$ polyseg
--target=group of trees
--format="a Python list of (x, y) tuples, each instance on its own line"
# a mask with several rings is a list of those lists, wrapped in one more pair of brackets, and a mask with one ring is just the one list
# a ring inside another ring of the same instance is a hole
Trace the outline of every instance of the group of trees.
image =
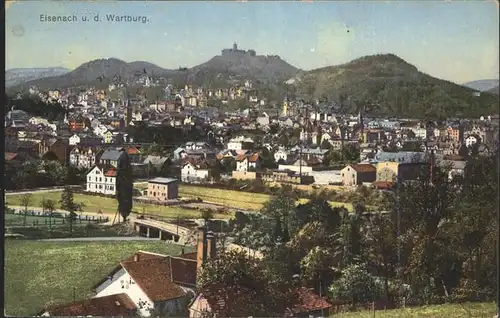
[(36, 160), (32, 161), (21, 162), (11, 161), (7, 161), (5, 164), (5, 178), (11, 182), (6, 183), (5, 187), (10, 190), (31, 188), (63, 185), (68, 184), (78, 184), (85, 180), (85, 170), (72, 167), (65, 166), (58, 161), (52, 160)]
[(60, 103), (44, 101), (38, 97), (30, 96), (23, 96), (20, 98), (15, 98), (6, 94), (6, 103), (7, 107), (6, 112), (10, 111), (13, 107), (18, 110), (22, 110), (26, 112), (35, 116), (39, 116), (47, 119), (51, 121), (63, 119), (67, 111)]
[[(261, 295), (269, 295), (269, 288), (276, 291), (276, 295), (282, 295), (296, 277), (304, 285), (325, 296), (360, 303), (383, 300), (399, 305), (403, 298), (406, 304), (426, 304), (458, 300), (491, 300), (496, 290), (496, 254), (498, 250), (494, 243), (498, 236), (496, 225), (497, 205), (498, 184), (497, 171), (491, 171), (498, 163), (498, 153), (490, 156), (472, 156), (463, 175), (451, 178), (447, 168), (423, 169), (416, 181), (401, 184), (392, 192), (382, 192), (378, 194), (358, 195), (351, 213), (344, 208), (332, 207), (328, 202), (329, 198), (321, 193), (307, 202), (296, 206), (297, 198), (292, 190), (284, 186), (281, 192), (268, 202), (259, 215), (238, 213), (231, 224), (236, 243), (262, 251), (265, 255), (263, 261), (249, 260), (244, 255), (226, 254), (210, 263), (202, 272), (202, 289), (209, 294), (237, 285), (247, 292), (245, 298), (235, 291), (229, 295), (232, 306), (223, 310), (230, 310), (238, 304), (250, 311), (260, 312), (254, 303)], [(387, 213), (366, 213), (366, 205), (375, 206)], [(285, 304), (275, 297), (269, 310), (276, 310), (275, 304)], [(266, 284), (261, 281), (262, 276), (271, 283)], [(265, 269), (266, 275), (254, 273)], [(229, 311), (229, 316), (241, 313)], [(249, 268), (246, 262), (253, 264)]]
[[(76, 211), (82, 211), (85, 206), (84, 202), (75, 202), (73, 192), (71, 187), (66, 186), (61, 194), (61, 199), (57, 202), (55, 200), (48, 198), (43, 198), (40, 203), (43, 210), (43, 213), (49, 216), (49, 225), (51, 230), (52, 222), (51, 218), (53, 217), (58, 203), (60, 208), (61, 209), (67, 211), (66, 219), (68, 219), (70, 233), (74, 232), (73, 231), (73, 222), (77, 216)], [(27, 216), (29, 211), (29, 207), (34, 203), (33, 197), (31, 193), (26, 193), (21, 195), (20, 202), (24, 209), (23, 218), (23, 226), (27, 226)]]

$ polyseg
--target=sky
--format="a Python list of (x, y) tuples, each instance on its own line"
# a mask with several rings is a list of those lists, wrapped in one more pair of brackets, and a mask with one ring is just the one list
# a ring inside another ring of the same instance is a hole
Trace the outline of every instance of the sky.
[[(228, 2), (102, 1), (14, 1), (6, 2), (6, 68), (47, 67), (59, 66), (73, 69), (93, 59), (115, 57), (128, 62), (140, 60), (153, 63), (164, 68), (192, 67), (208, 60), (236, 42), (241, 49), (254, 49), (259, 54), (277, 55), (298, 68), (306, 70), (345, 63), (362, 56), (392, 52), (430, 75), (458, 83), (481, 79), (499, 79), (499, 14), (497, 1), (414, 1), (273, 2)], [(144, 16), (148, 22), (107, 22), (107, 15)], [(77, 22), (42, 22), (41, 15), (56, 16), (77, 16)], [(81, 21), (85, 15), (91, 21)]]

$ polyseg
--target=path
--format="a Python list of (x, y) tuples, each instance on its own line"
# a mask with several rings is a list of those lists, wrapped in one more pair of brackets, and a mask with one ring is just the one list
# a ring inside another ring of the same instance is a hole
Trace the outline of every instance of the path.
[(133, 236), (135, 237), (89, 237), (67, 238), (45, 239), (41, 239), (37, 241), (49, 241), (53, 242), (64, 241), (156, 241), (160, 242), (161, 241), (156, 238), (150, 238), (138, 236), (137, 237)]

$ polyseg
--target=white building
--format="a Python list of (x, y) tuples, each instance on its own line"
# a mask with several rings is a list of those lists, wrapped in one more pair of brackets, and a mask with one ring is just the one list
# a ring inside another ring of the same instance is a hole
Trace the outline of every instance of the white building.
[(240, 155), (236, 157), (236, 171), (246, 172), (251, 170), (260, 168), (261, 164), (261, 159), (259, 153), (253, 153), (255, 154), (247, 155)]
[(478, 138), (472, 135), (469, 135), (465, 140), (465, 145), (468, 147), (472, 146), (472, 145), (477, 143), (478, 142)]
[(69, 139), (69, 145), (72, 146), (78, 145), (81, 141), (81, 139), (77, 134), (73, 134)]
[(288, 153), (287, 152), (284, 148), (279, 148), (274, 154), (274, 156), (275, 162), (279, 162), (281, 160), (286, 161), (288, 157)]
[(246, 143), (254, 143), (254, 142), (251, 138), (247, 138), (243, 136), (239, 136), (230, 140), (227, 145), (227, 149), (230, 150), (242, 150), (243, 148), (243, 144)]
[(111, 195), (116, 195), (116, 169), (111, 166), (99, 165), (95, 165), (87, 174), (87, 181), (86, 190), (87, 192), (100, 193)]
[(139, 252), (130, 260), (122, 261), (116, 268), (94, 287), (96, 294), (94, 298), (117, 294), (124, 293), (136, 304), (138, 313), (142, 317), (149, 317), (153, 315), (166, 316), (178, 316), (187, 306), (190, 300), (194, 295), (194, 289), (196, 285), (196, 275), (197, 261), (145, 252)]
[(198, 183), (204, 180), (208, 181), (211, 177), (211, 173), (208, 165), (204, 164), (195, 164), (190, 162), (186, 162), (183, 166), (181, 170), (181, 181), (187, 183)]

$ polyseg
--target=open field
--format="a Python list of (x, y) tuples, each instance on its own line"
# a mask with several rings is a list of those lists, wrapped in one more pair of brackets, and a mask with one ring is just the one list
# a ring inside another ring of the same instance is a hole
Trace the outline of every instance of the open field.
[[(260, 210), (271, 197), (271, 195), (265, 194), (221, 189), (207, 188), (185, 185), (180, 185), (179, 190), (179, 195), (183, 197), (200, 198), (204, 201), (217, 203), (245, 210)], [(345, 206), (349, 211), (352, 211), (352, 204), (348, 203), (330, 201), (330, 205), (333, 207)], [(297, 203), (304, 203), (308, 201), (308, 199), (300, 199)]]
[[(46, 242), (22, 240), (5, 240), (5, 280), (4, 289), (6, 313), (9, 315), (22, 316), (34, 315), (47, 304), (73, 301), (73, 295), (77, 300), (83, 299), (90, 295), (92, 286), (100, 280), (122, 260), (132, 255), (139, 250), (175, 255), (180, 254), (181, 246), (158, 241), (80, 242)], [(186, 252), (191, 251), (186, 248)]]
[(447, 304), (398, 309), (390, 310), (370, 311), (352, 312), (333, 315), (332, 317), (361, 318), (382, 317), (386, 318), (421, 317), (435, 318), (448, 317), (458, 318), (481, 317), (486, 317), (493, 318), (496, 314), (496, 306), (494, 302), (488, 303), (475, 303), (453, 304)]
[[(200, 218), (200, 212), (196, 210), (182, 209), (184, 208), (173, 206), (158, 206), (150, 204), (138, 203), (134, 202), (132, 212), (151, 214), (169, 218)], [(84, 202), (83, 211), (92, 212), (98, 212), (99, 210), (106, 214), (113, 216), (116, 212), (117, 206), (117, 202), (115, 199), (103, 197), (74, 193), (74, 202)], [(58, 209), (60, 208), (59, 203), (62, 191), (55, 192), (33, 193), (30, 206), (37, 207), (41, 207), (41, 201), (44, 199), (50, 199), (55, 201)], [(22, 206), (21, 201), (21, 195), (8, 195), (6, 198), (7, 204), (13, 206)], [(220, 219), (229, 218), (233, 215), (227, 214), (216, 214), (215, 217)]]
[[(44, 226), (49, 227), (49, 221), (54, 225), (68, 224), (68, 221), (61, 218), (57, 218), (53, 217), (51, 218), (43, 216), (36, 216), (26, 215), (26, 225), (30, 226), (34, 225), (40, 227)], [(16, 214), (6, 213), (5, 216), (5, 226), (24, 226), (24, 216), (20, 214)], [(90, 223), (90, 221), (84, 220), (75, 220), (74, 223), (75, 226), (86, 225)], [(39, 222), (36, 224), (34, 223)]]

